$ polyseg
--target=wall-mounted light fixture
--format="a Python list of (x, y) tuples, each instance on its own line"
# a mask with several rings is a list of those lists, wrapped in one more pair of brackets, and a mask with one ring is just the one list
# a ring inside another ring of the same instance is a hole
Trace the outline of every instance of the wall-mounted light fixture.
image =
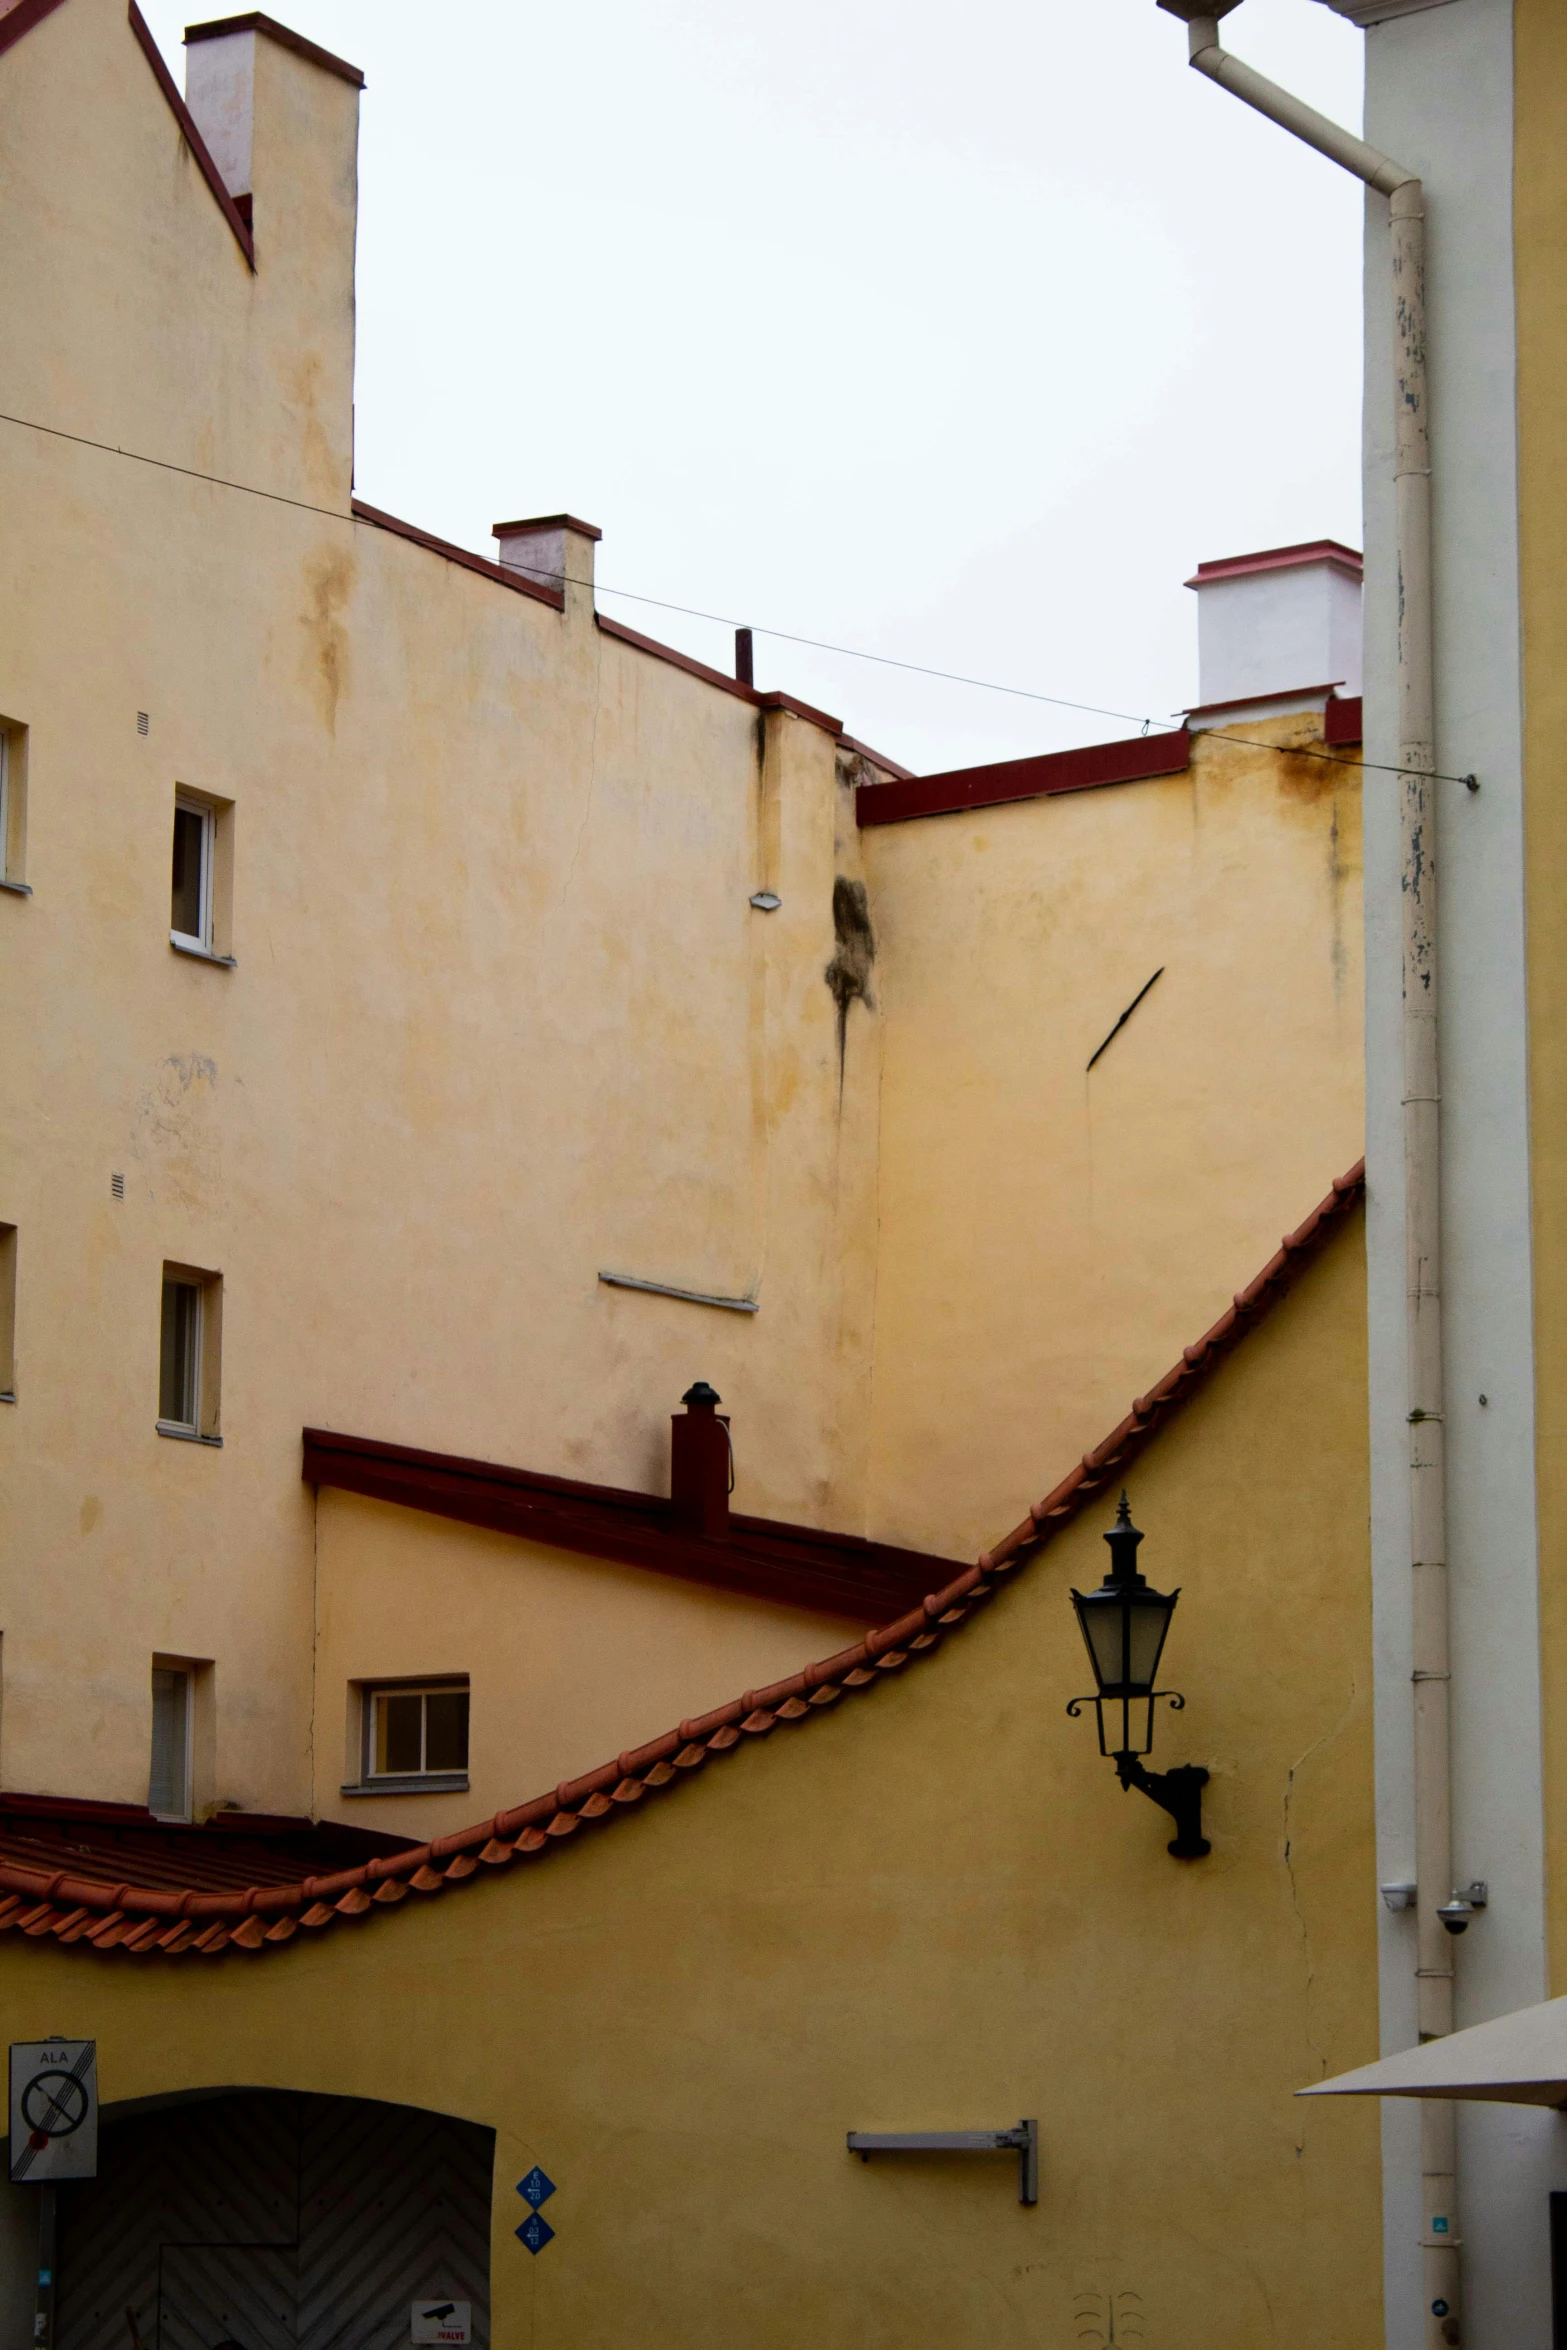
[[(1167, 1848), (1174, 1857), (1193, 1858), (1206, 1856), (1212, 1848), (1201, 1832), (1201, 1791), (1210, 1776), (1206, 1769), (1188, 1764), (1159, 1775), (1146, 1771), (1140, 1758), (1152, 1749), (1153, 1706), (1162, 1696), (1178, 1711), (1185, 1701), (1178, 1693), (1155, 1690), (1158, 1666), (1180, 1590), (1164, 1596), (1149, 1585), (1137, 1566), (1137, 1551), (1144, 1535), (1132, 1524), (1127, 1496), (1122, 1492), (1115, 1527), (1104, 1536), (1113, 1558), (1104, 1584), (1086, 1596), (1073, 1589), (1071, 1596), (1096, 1680), (1094, 1696), (1073, 1699), (1066, 1710), (1074, 1719), (1088, 1702), (1095, 1704), (1101, 1753), (1115, 1761), (1122, 1789), (1136, 1788), (1169, 1812), (1178, 1832)], [(1106, 1736), (1106, 1707), (1110, 1707), (1112, 1746)]]

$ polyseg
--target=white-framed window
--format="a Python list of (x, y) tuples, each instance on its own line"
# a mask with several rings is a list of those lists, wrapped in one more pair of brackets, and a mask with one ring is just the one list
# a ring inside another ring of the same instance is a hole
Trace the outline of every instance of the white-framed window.
[(213, 922), (216, 857), (216, 813), (212, 806), (180, 793), (175, 802), (172, 855), (171, 944), (209, 956), (214, 953)]
[(22, 897), (31, 894), (25, 880), (27, 729), (0, 716), (0, 886)]
[(219, 1444), (219, 1400), (221, 1279), (218, 1275), (166, 1262), (163, 1270), (160, 1332), (158, 1433)]
[(186, 1668), (154, 1664), (152, 1671), (152, 1729), (148, 1808), (159, 1818), (189, 1821), (192, 1809), (192, 1767), (194, 1695), (194, 1673)]
[(17, 1231), (15, 1225), (0, 1223), (0, 1401), (12, 1402), (16, 1401), (15, 1336), (17, 1289)]
[(466, 1785), (468, 1768), (470, 1693), (467, 1677), (445, 1676), (428, 1680), (366, 1685), (362, 1693), (362, 1786)]

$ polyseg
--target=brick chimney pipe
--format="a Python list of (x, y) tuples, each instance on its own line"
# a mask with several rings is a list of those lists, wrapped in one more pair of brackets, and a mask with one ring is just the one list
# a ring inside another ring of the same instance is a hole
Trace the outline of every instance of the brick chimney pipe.
[(681, 1398), (686, 1410), (671, 1416), (671, 1494), (674, 1525), (682, 1532), (720, 1539), (728, 1536), (731, 1463), (728, 1416), (717, 1414), (716, 1407), (721, 1399), (706, 1381), (698, 1381)]

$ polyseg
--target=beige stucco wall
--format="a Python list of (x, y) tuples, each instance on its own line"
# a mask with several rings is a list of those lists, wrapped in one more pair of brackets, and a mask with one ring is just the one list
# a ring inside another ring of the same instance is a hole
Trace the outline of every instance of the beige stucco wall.
[[(314, 1810), (323, 1815), (425, 1839), (466, 1825), (579, 1775), (752, 1688), (764, 1686), (859, 1638), (868, 1625), (756, 1601), (353, 1495), (323, 1490), (317, 1519), (318, 1595), (315, 1656), (320, 1719), (314, 1746)], [(468, 1675), (471, 1690), (469, 1788), (466, 1792), (343, 1796), (342, 1786), (359, 1780), (360, 1684), (425, 1674)]]
[[(1370, 2104), (1294, 2102), (1298, 2086), (1372, 2057), (1376, 2046), (1363, 1263), (1358, 1218), (1136, 1464), (1131, 1489), (1150, 1577), (1182, 1587), (1167, 1663), (1188, 1710), (1161, 1723), (1154, 1763), (1206, 1762), (1210, 1859), (1170, 1860), (1165, 1815), (1117, 1786), (1088, 1721), (1065, 1716), (1085, 1669), (1066, 1593), (1100, 1578), (1109, 1493), (934, 1657), (738, 1752), (550, 1855), (249, 1958), (111, 1959), (0, 1935), (0, 2007), (17, 2039), (59, 2026), (96, 2036), (106, 2100), (222, 2085), (293, 2087), (432, 2105), (498, 2129), (492, 2283), (496, 2350), (565, 2350), (629, 2338), (651, 2350), (740, 2333), (760, 2345), (941, 2343), (1068, 2350), (1105, 2293), (1164, 2350), (1361, 2350), (1379, 2326), (1377, 2114)], [(853, 2162), (845, 2130), (1008, 2125), (1026, 2114), (1042, 2125), (1041, 2202), (1023, 2210), (1007, 2160)], [(556, 2182), (553, 2244), (532, 2260), (510, 2232), (524, 2213), (513, 2186), (537, 2160)]]
[[(867, 832), (867, 864), (879, 926), (884, 1052), (872, 1506), (882, 1536), (970, 1556), (1056, 1481), (1216, 1317), (1363, 1146), (1360, 770), (1268, 746), (1321, 747), (1321, 719), (1311, 715), (1197, 736), (1187, 774)], [(1085, 1065), (1147, 980), (1164, 973), (1091, 1072)]]
[[(660, 1491), (670, 1410), (693, 1377), (710, 1378), (733, 1416), (740, 1509), (962, 1553), (1007, 1525), (1203, 1326), (1359, 1149), (1356, 804), (1352, 770), (1203, 745), (1190, 776), (859, 835), (849, 760), (828, 728), (733, 697), (598, 630), (583, 595), (562, 615), (350, 516), (354, 92), (293, 53), (260, 41), (252, 276), (113, 0), (68, 0), (0, 59), (0, 408), (107, 446), (0, 425), (0, 717), (27, 730), (27, 899), (0, 894), (1, 1221), (18, 1227), (17, 1404), (0, 1406), (0, 1783), (49, 1793), (144, 1800), (153, 1653), (213, 1661), (202, 1793), (263, 1809), (304, 1810), (337, 1768), (352, 1640), (317, 1651), (317, 1627), (372, 1622), (409, 1671), (436, 1670), (454, 1593), (519, 1592), (491, 1538), (425, 1528), (324, 1552), (298, 1452), (306, 1423)], [(663, 1723), (669, 1659), (744, 1687), (823, 1646), (815, 1620), (722, 1605), (657, 1582), (625, 1609), (647, 1638), (562, 1637), (551, 1671), (604, 1686), (584, 1709)], [(223, 1276), (222, 1451), (155, 1434), (159, 1278), (165, 1259)], [(233, 969), (179, 958), (166, 936), (171, 803), (180, 785), (231, 805)], [(828, 966), (835, 875), (867, 881), (879, 953), (841, 1055)], [(760, 1300), (748, 1318), (601, 1287), (602, 1268)], [(1166, 976), (1088, 1082), (1086, 1055), (1157, 962)], [(262, 498), (112, 454), (119, 447), (275, 494)]]
[[(7, 1092), (0, 1216), (19, 1227), (18, 1396), (0, 1424), (7, 1510), (5, 1781), (64, 1793), (144, 1799), (152, 1652), (216, 1659), (218, 1795), (285, 1810), (308, 1804), (313, 1502), (298, 1480), (300, 1427), (309, 1421), (633, 1485), (659, 1482), (669, 1411), (693, 1376), (709, 1376), (737, 1412), (741, 1506), (850, 1525), (864, 1517), (848, 1392), (868, 1340), (874, 1046), (857, 1008), (841, 1073), (827, 964), (833, 872), (858, 852), (830, 733), (750, 706), (600, 634), (580, 599), (565, 617), (343, 514), (347, 508), (350, 206), (275, 207), (283, 136), (332, 146), (337, 193), (353, 96), (341, 81), (268, 44), (258, 95), (255, 279), (194, 168), (116, 0), (70, 0), (0, 60), (7, 237), (0, 263), (6, 409), (334, 506), (318, 515), (6, 427), (0, 457), (9, 544), (26, 551), (0, 582), (0, 711), (29, 728), (28, 900), (3, 899)], [(223, 1273), (223, 1451), (155, 1436), (158, 1289), (165, 1258)], [(177, 784), (234, 804), (233, 971), (178, 958), (168, 947), (168, 846)], [(761, 1324), (600, 1287), (600, 1267), (762, 1298)], [(287, 306), (275, 279), (339, 292), (325, 349), (313, 302)], [(330, 464), (317, 446), (313, 385), (341, 428)], [(59, 1702), (63, 1682), (94, 1691), (88, 1723)], [(785, 901), (771, 918), (747, 904), (764, 877)]]

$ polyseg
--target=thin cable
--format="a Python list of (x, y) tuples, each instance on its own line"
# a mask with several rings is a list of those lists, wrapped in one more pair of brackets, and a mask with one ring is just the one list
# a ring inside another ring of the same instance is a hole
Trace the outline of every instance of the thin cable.
[(1182, 731), (1175, 722), (1078, 702), (1028, 689), (1022, 689), (944, 671), (755, 624), (743, 624), (722, 616), (596, 583), (573, 581), (565, 573), (528, 573), (532, 576), (581, 586), (595, 583), (597, 593), (613, 596), (729, 627), (750, 626), (755, 633), (775, 640), (961, 685), (1089, 714), (1105, 716), (1149, 730)]
[[(537, 581), (596, 588), (596, 592), (727, 627), (752, 626), (756, 635), (980, 690), (1116, 720), (1166, 732), (1183, 731), (1178, 723), (974, 678), (770, 628), (589, 581), (575, 580), (563, 573), (510, 566)], [(137, 452), (0, 411), (0, 421), (181, 476), (354, 525), (360, 517)], [(1386, 763), (1346, 758), (1333, 753), (1260, 742), (1222, 732), (1217, 739), (1281, 756), (1308, 757), (1361, 769), (1478, 786), (1474, 776), (1410, 770)]]
[[(1180, 731), (1171, 722), (960, 675), (760, 626), (755, 632), (781, 641), (992, 692), (1025, 699), (1165, 731)], [(1, 412), (1, 421), (215, 486), (219, 486), (342, 522), (358, 522), (354, 515), (202, 471)], [(513, 565), (512, 569), (543, 584), (596, 587), (597, 592), (728, 627), (743, 625), (727, 617), (590, 581), (576, 580), (564, 573)]]
[(1201, 729), (1209, 739), (1273, 753), (1278, 756), (1310, 758), (1376, 772), (1405, 775), (1422, 780), (1435, 780), (1465, 784), (1471, 791), (1480, 789), (1474, 773), (1462, 775), (1410, 769), (1389, 763), (1370, 761), (1314, 748), (1263, 743), (1215, 729)]

